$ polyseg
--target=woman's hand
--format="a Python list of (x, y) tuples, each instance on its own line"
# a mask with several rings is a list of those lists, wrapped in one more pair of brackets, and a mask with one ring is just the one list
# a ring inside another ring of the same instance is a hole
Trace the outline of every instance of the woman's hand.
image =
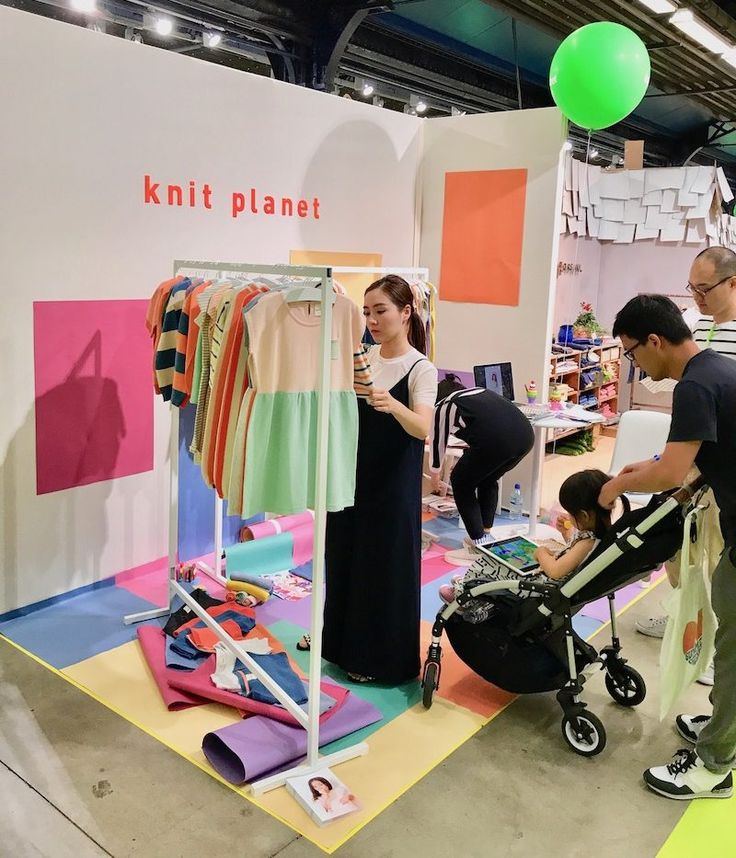
[(368, 399), (368, 403), (378, 411), (389, 414), (396, 414), (399, 403), (388, 391), (382, 390), (374, 390)]

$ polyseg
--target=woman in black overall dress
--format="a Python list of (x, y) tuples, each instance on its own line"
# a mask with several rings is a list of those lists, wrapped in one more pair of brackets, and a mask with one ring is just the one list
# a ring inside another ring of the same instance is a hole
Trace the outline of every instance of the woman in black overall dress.
[(359, 401), (359, 428), (355, 504), (349, 509), (328, 515), (326, 547), (326, 592), (323, 638), (323, 657), (343, 669), (355, 681), (378, 681), (397, 684), (416, 678), (421, 667), (419, 659), (422, 465), (425, 439), (429, 431), (437, 383), (437, 371), (424, 355), (425, 327), (415, 310), (411, 288), (402, 278), (392, 275), (373, 283), (365, 293), (364, 312), (368, 329), (376, 343), (369, 351), (374, 390), (368, 401)]

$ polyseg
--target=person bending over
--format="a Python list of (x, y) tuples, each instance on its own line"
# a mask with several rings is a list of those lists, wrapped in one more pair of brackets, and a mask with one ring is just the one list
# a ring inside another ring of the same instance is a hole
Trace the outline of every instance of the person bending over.
[(496, 393), (480, 388), (467, 389), (456, 380), (445, 386), (444, 397), (435, 405), (430, 438), (430, 469), (433, 491), (440, 488), (440, 473), (449, 437), (452, 433), (468, 445), (452, 472), (450, 480), (456, 505), (467, 532), (470, 546), (486, 544), (491, 539), (490, 534), (498, 502), (499, 480), (504, 474), (516, 467), (534, 446), (534, 433), (528, 420), (514, 404)]

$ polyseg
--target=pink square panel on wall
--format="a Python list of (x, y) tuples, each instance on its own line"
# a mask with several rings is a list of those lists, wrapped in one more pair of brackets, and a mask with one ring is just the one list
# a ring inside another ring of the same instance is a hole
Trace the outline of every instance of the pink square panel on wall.
[(37, 494), (43, 494), (147, 471), (153, 469), (153, 415), (151, 342), (145, 327), (147, 300), (39, 301), (33, 303)]

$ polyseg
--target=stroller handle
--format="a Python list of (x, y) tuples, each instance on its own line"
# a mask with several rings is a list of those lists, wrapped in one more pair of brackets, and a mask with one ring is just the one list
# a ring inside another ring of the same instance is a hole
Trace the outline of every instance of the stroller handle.
[(707, 487), (706, 480), (702, 475), (698, 475), (695, 479), (690, 482), (683, 485), (674, 492), (671, 496), (679, 505), (684, 505), (690, 502), (695, 496), (699, 492)]

